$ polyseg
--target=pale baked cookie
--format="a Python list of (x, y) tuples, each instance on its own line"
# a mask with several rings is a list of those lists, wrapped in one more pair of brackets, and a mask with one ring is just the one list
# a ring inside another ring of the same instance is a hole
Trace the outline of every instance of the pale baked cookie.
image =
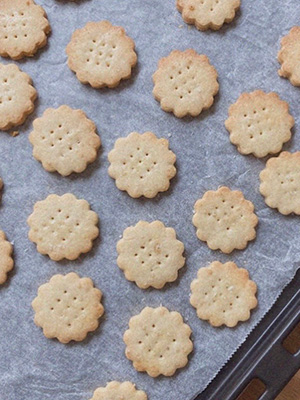
[(278, 60), (281, 65), (281, 68), (278, 72), (280, 76), (284, 77), (289, 79), (291, 83), (295, 86), (300, 86), (300, 26), (295, 26), (290, 30), (289, 34), (282, 38), (281, 43), (281, 49), (278, 54)]
[(1, 0), (0, 11), (0, 55), (4, 57), (9, 57), (15, 60), (18, 60), (26, 56), (33, 56), (37, 51), (37, 50), (46, 45), (47, 41), (47, 35), (50, 31), (50, 26), (44, 10), (41, 6), (35, 4), (34, 0)]
[(274, 154), (279, 152), (282, 148), (283, 144), (291, 139), (291, 129), (294, 125), (294, 119), (289, 113), (289, 107), (288, 103), (280, 99), (278, 95), (274, 92), (266, 93), (260, 90), (249, 93), (243, 93), (235, 103), (229, 107), (229, 118), (225, 121), (225, 125), (230, 134), (230, 141), (237, 146), (238, 151), (243, 154), (253, 154), (257, 157), (263, 157), (269, 154)]
[(300, 152), (291, 153), (287, 152), (283, 152), (277, 157), (270, 158), (267, 162), (265, 169), (260, 172), (260, 192), (265, 198), (265, 202), (269, 207), (278, 209), (281, 214), (286, 215), (293, 213), (300, 215)]
[(197, 229), (197, 237), (201, 240), (207, 242), (208, 247), (214, 250), (219, 249), (224, 253), (230, 253), (235, 249), (244, 249), (249, 241), (253, 240), (256, 236), (255, 228), (258, 222), (258, 219), (254, 212), (254, 207), (252, 203), (244, 198), (243, 193), (239, 191), (232, 191), (227, 187), (222, 187), (215, 191), (207, 191), (202, 198), (195, 203), (194, 210), (193, 223)]
[(203, 320), (208, 320), (211, 325), (217, 327), (224, 325), (231, 327), (236, 326), (239, 321), (247, 321), (250, 317), (250, 310), (257, 306), (257, 300), (255, 295), (257, 290), (256, 284), (249, 279), (249, 274), (247, 270), (242, 268), (238, 268), (236, 264), (232, 262), (228, 262), (224, 264), (214, 260), (208, 267), (200, 268), (197, 275), (197, 279), (193, 280), (191, 284), (191, 293), (190, 302), (192, 306), (196, 308), (198, 317)]
[(47, 109), (41, 118), (37, 118), (33, 123), (33, 130), (29, 136), (29, 140), (33, 146), (33, 155), (37, 160), (42, 162), (43, 167), (48, 171), (56, 171), (65, 177), (73, 172), (79, 173), (85, 170), (88, 164), (94, 161), (97, 156), (97, 151), (101, 144), (100, 139), (96, 132), (96, 126), (91, 120), (87, 118), (84, 112), (80, 110), (75, 110), (65, 105), (55, 109)]
[(159, 60), (157, 71), (153, 75), (154, 88), (153, 91), (154, 98), (159, 101), (162, 109), (167, 112), (173, 112), (176, 117), (181, 118), (187, 115), (193, 116), (197, 116), (204, 110), (209, 108), (213, 104), (214, 98), (220, 88), (217, 79), (218, 75), (216, 70), (210, 63), (208, 57), (204, 55), (200, 55), (192, 49), (183, 51), (173, 50), (168, 56)]
[(32, 305), (35, 312), (34, 323), (43, 329), (44, 335), (48, 338), (56, 338), (62, 343), (67, 343), (72, 340), (77, 341), (83, 341), (89, 332), (96, 330), (99, 324), (98, 319), (104, 314), (104, 309), (101, 303), (102, 294), (100, 290), (94, 287), (92, 280), (89, 278), (80, 278), (76, 273), (72, 272), (66, 275), (55, 275), (46, 283), (39, 287), (37, 297), (33, 300)]
[(88, 22), (84, 28), (76, 30), (73, 34), (71, 40), (66, 49), (68, 57), (68, 65), (71, 70), (75, 72), (78, 79), (83, 83), (89, 83), (92, 87), (97, 88), (108, 87), (112, 88), (118, 85), (122, 79), (126, 79), (130, 78), (132, 69), (136, 64), (137, 60), (137, 56), (134, 50), (135, 46), (133, 40), (127, 36), (124, 29), (118, 26), (114, 26), (108, 21), (103, 21), (99, 22)]
[(224, 23), (230, 23), (234, 19), (236, 12), (240, 6), (240, 0), (177, 0), (177, 8), (182, 14), (183, 19), (186, 23), (190, 24), (194, 24), (199, 30), (204, 31), (208, 29), (218, 30), (222, 27)]
[(15, 126), (20, 125), (24, 122), (29, 114), (33, 112), (34, 108), (34, 101), (37, 97), (37, 93), (33, 86), (31, 78), (27, 74), (23, 72), (14, 64), (9, 64), (5, 65), (0, 63), (0, 130), (7, 130)]
[(32, 242), (36, 243), (38, 252), (42, 254), (46, 254), (53, 260), (58, 261), (65, 258), (71, 260), (78, 258), (81, 253), (86, 253), (90, 251), (92, 247), (94, 239), (98, 236), (99, 232), (97, 225), (98, 223), (98, 217), (96, 213), (90, 210), (90, 205), (86, 200), (78, 199), (70, 192), (61, 196), (54, 194), (49, 195), (45, 200), (39, 201), (35, 204), (33, 212), (29, 217), (27, 221), (30, 228), (29, 233), (29, 238)]
[(147, 400), (147, 396), (145, 392), (135, 388), (135, 385), (130, 382), (126, 381), (127, 382), (121, 382), (113, 381), (108, 383), (106, 387), (101, 387), (96, 389), (91, 400), (119, 400), (117, 399), (124, 400)]
[(12, 256), (13, 248), (11, 244), (11, 243), (6, 240), (6, 237), (4, 232), (0, 230), (0, 284), (3, 284), (7, 279), (7, 273), (13, 269), (14, 263)]
[(178, 276), (178, 270), (184, 266), (185, 258), (183, 257), (184, 247), (183, 243), (176, 239), (176, 233), (173, 228), (167, 227), (160, 221), (155, 221), (151, 223), (144, 221), (140, 221), (134, 226), (129, 227), (123, 232), (123, 236), (117, 245), (118, 257), (117, 261), (118, 265), (124, 272), (126, 278), (130, 281), (134, 281), (139, 288), (145, 289), (151, 286), (157, 289), (161, 289), (167, 282), (172, 282), (176, 280)]
[(143, 196), (150, 198), (154, 197), (160, 192), (168, 191), (170, 184), (170, 180), (176, 175), (176, 169), (174, 165), (176, 160), (176, 156), (169, 148), (169, 143), (167, 139), (159, 139), (151, 132), (147, 132), (140, 134), (136, 132), (132, 132), (127, 137), (117, 139), (115, 143), (114, 148), (108, 155), (110, 166), (108, 170), (110, 176), (116, 180), (116, 186), (121, 190), (126, 191), (131, 197), (136, 198)]
[(126, 345), (126, 357), (133, 362), (134, 368), (138, 371), (146, 371), (152, 377), (156, 377), (161, 374), (165, 376), (172, 376), (178, 368), (184, 367), (188, 362), (188, 356), (191, 352), (193, 348), (193, 344), (190, 338), (192, 332), (189, 326), (183, 322), (183, 318), (178, 312), (170, 311), (166, 308), (161, 306), (157, 308), (145, 307), (141, 313), (131, 318), (129, 322), (129, 328), (124, 335), (124, 341)]

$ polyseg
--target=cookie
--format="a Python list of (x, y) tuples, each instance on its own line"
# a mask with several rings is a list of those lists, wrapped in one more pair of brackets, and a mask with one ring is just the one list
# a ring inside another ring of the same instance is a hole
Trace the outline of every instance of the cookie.
[(0, 55), (4, 57), (9, 57), (15, 60), (19, 60), (27, 56), (33, 56), (37, 51), (37, 50), (46, 45), (47, 41), (47, 35), (50, 31), (50, 26), (44, 9), (40, 6), (35, 4), (34, 0), (1, 0), (0, 15)]
[(87, 253), (92, 249), (93, 241), (98, 235), (99, 231), (97, 227), (98, 221), (98, 217), (96, 213), (90, 210), (90, 205), (86, 200), (78, 199), (70, 192), (61, 196), (54, 194), (49, 195), (45, 200), (39, 201), (35, 204), (33, 213), (29, 217), (27, 221), (30, 228), (29, 233), (29, 238), (32, 242), (36, 243), (38, 252), (42, 254), (46, 254), (53, 260), (58, 261), (63, 259), (74, 260), (82, 253)]
[(224, 264), (214, 260), (208, 267), (200, 268), (198, 272), (197, 277), (191, 284), (191, 293), (190, 302), (192, 306), (196, 308), (198, 317), (203, 320), (207, 320), (213, 326), (217, 327), (224, 325), (231, 327), (236, 326), (239, 321), (247, 321), (250, 317), (250, 310), (257, 306), (257, 300), (255, 295), (257, 290), (256, 284), (249, 279), (249, 274), (247, 270), (242, 268), (238, 268), (236, 264), (232, 262), (228, 262)]
[(56, 171), (65, 177), (73, 172), (79, 173), (85, 170), (88, 164), (93, 162), (97, 156), (97, 151), (101, 144), (100, 139), (96, 132), (96, 127), (94, 123), (88, 119), (83, 111), (72, 109), (65, 104), (57, 109), (50, 108), (46, 110), (41, 118), (37, 118), (33, 123), (33, 130), (28, 137), (33, 147), (33, 155), (38, 161), (42, 162), (43, 167), (50, 172)]
[(13, 248), (11, 244), (11, 243), (6, 240), (6, 237), (4, 232), (0, 230), (0, 284), (3, 284), (7, 279), (7, 273), (13, 269), (14, 263), (12, 256)]
[(288, 78), (294, 86), (300, 86), (300, 26), (295, 26), (290, 30), (289, 34), (282, 38), (281, 43), (281, 49), (278, 54), (278, 60), (281, 65), (281, 67), (278, 72), (281, 77)]
[(184, 266), (185, 258), (183, 257), (184, 247), (183, 243), (176, 239), (176, 233), (174, 229), (167, 227), (160, 221), (155, 221), (151, 223), (144, 221), (140, 221), (135, 225), (124, 230), (122, 239), (118, 242), (117, 247), (118, 256), (117, 263), (119, 267), (123, 270), (126, 278), (130, 281), (134, 281), (140, 288), (145, 289), (151, 286), (157, 289), (161, 289), (167, 282), (172, 282), (176, 280), (178, 276), (178, 270)]
[(183, 51), (174, 50), (166, 57), (161, 59), (158, 64), (158, 69), (153, 75), (154, 88), (153, 93), (155, 99), (159, 101), (162, 109), (167, 112), (173, 112), (176, 117), (181, 118), (188, 115), (195, 117), (201, 113), (202, 111), (211, 107), (214, 101), (214, 97), (218, 92), (219, 88), (217, 71), (210, 63), (208, 57), (204, 55), (200, 55), (190, 48), (189, 50)]
[(152, 377), (156, 377), (161, 374), (165, 376), (172, 376), (178, 368), (184, 367), (188, 362), (188, 355), (192, 352), (193, 346), (190, 336), (192, 332), (189, 326), (183, 322), (183, 318), (178, 312), (170, 311), (166, 308), (161, 306), (157, 308), (145, 307), (141, 313), (131, 318), (129, 322), (129, 328), (125, 333), (123, 338), (126, 345), (126, 357), (133, 362), (134, 368), (138, 371), (146, 371)]
[(167, 139), (159, 139), (151, 132), (147, 132), (140, 134), (136, 132), (132, 132), (127, 137), (118, 139), (115, 143), (114, 148), (108, 155), (110, 166), (108, 170), (110, 176), (116, 181), (116, 185), (120, 190), (125, 191), (133, 198), (137, 198), (143, 196), (149, 198), (155, 197), (160, 192), (168, 191), (170, 184), (170, 180), (176, 175), (176, 169), (174, 165), (176, 160), (176, 156), (169, 148), (169, 143)]
[(107, 87), (112, 88), (117, 86), (122, 79), (129, 79), (131, 75), (132, 69), (137, 63), (137, 56), (134, 50), (135, 45), (132, 39), (126, 35), (125, 31), (122, 27), (114, 26), (108, 21), (102, 21), (100, 22), (88, 22), (84, 28), (76, 30), (73, 34), (71, 40), (66, 49), (68, 57), (68, 65), (71, 70), (75, 72), (78, 79), (83, 83), (89, 83), (92, 87), (97, 88)]
[(113, 381), (108, 383), (106, 387), (101, 387), (96, 389), (91, 400), (119, 400), (117, 399), (124, 400), (147, 400), (147, 396), (145, 392), (135, 388), (135, 385), (130, 382), (126, 381), (127, 382), (121, 382)]
[(230, 23), (234, 18), (236, 13), (240, 6), (240, 0), (177, 0), (177, 8), (182, 14), (183, 19), (186, 23), (195, 25), (197, 29), (204, 31), (209, 29), (218, 30), (222, 27), (224, 23)]
[(237, 146), (238, 151), (243, 154), (252, 154), (257, 157), (263, 157), (269, 154), (273, 154), (277, 153), (281, 150), (284, 143), (290, 140), (291, 136), (291, 130), (294, 125), (294, 119), (289, 113), (289, 107), (288, 103), (284, 101), (274, 92), (266, 93), (260, 90), (249, 93), (243, 93), (239, 98), (236, 103), (230, 106), (229, 111), (229, 118), (225, 121), (225, 125), (230, 134), (230, 141)]
[(9, 64), (5, 65), (0, 63), (0, 130), (7, 130), (15, 126), (21, 125), (34, 110), (34, 101), (38, 94), (32, 85), (32, 81), (28, 74), (23, 72), (14, 64)]
[(277, 157), (271, 158), (267, 161), (265, 169), (260, 174), (260, 192), (265, 198), (265, 202), (269, 207), (277, 209), (281, 214), (286, 215), (293, 213), (300, 215), (300, 152), (291, 153), (287, 152), (283, 152)]
[(207, 191), (202, 198), (195, 203), (194, 210), (193, 223), (197, 229), (197, 237), (201, 240), (207, 242), (208, 247), (213, 250), (219, 249), (224, 253), (230, 253), (235, 249), (244, 249), (249, 241), (253, 240), (256, 236), (255, 228), (258, 222), (258, 219), (254, 212), (254, 207), (252, 203), (244, 198), (243, 193), (239, 191), (232, 191), (227, 187), (222, 187), (215, 191)]
[(92, 280), (89, 278), (80, 278), (76, 273), (72, 272), (66, 275), (62, 275), (58, 274), (53, 276), (50, 281), (44, 284), (39, 287), (37, 297), (33, 300), (32, 305), (35, 312), (34, 322), (38, 326), (42, 328), (45, 336), (50, 339), (56, 338), (62, 343), (67, 343), (72, 340), (77, 341), (81, 341), (86, 338), (88, 333), (96, 330), (99, 324), (99, 318), (103, 315), (104, 311), (101, 301), (102, 294), (100, 290), (94, 287)]

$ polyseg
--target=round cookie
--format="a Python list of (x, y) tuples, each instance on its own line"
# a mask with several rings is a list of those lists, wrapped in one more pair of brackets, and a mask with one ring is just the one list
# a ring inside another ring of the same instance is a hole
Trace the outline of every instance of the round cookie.
[(23, 72), (14, 64), (9, 64), (5, 65), (0, 63), (0, 130), (8, 130), (15, 126), (21, 125), (26, 119), (29, 114), (33, 112), (34, 108), (34, 101), (38, 94), (32, 85), (32, 81), (28, 74)]
[(295, 26), (290, 30), (289, 34), (282, 38), (281, 43), (281, 49), (278, 54), (278, 60), (281, 65), (281, 69), (277, 73), (282, 77), (288, 78), (294, 86), (300, 86), (300, 26)]
[(37, 297), (33, 300), (32, 305), (35, 312), (34, 323), (43, 329), (44, 335), (48, 338), (56, 338), (62, 343), (67, 343), (72, 340), (77, 341), (83, 341), (89, 332), (96, 330), (99, 324), (99, 318), (103, 315), (104, 311), (101, 301), (102, 294), (100, 290), (94, 287), (92, 280), (89, 278), (80, 278), (76, 273), (72, 272), (66, 275), (55, 275), (46, 283), (39, 287)]
[(153, 80), (154, 84), (153, 93), (155, 99), (159, 101), (162, 109), (167, 112), (173, 112), (176, 117), (181, 118), (188, 115), (195, 117), (201, 113), (202, 111), (211, 107), (214, 100), (214, 96), (218, 93), (219, 87), (217, 79), (218, 75), (216, 69), (211, 65), (207, 56), (198, 54), (195, 50), (190, 49), (185, 51), (174, 50), (166, 57), (159, 60), (157, 71), (153, 75)]
[(227, 187), (222, 187), (215, 191), (207, 191), (202, 198), (195, 203), (194, 210), (193, 223), (197, 229), (197, 237), (201, 240), (207, 242), (208, 247), (213, 250), (219, 249), (224, 253), (230, 253), (235, 249), (244, 249), (249, 241), (253, 240), (256, 236), (255, 228), (258, 222), (258, 219), (254, 212), (254, 207), (252, 203), (244, 198), (242, 192), (238, 191), (232, 191)]
[(14, 263), (12, 256), (13, 250), (11, 243), (6, 240), (6, 237), (4, 232), (0, 230), (0, 284), (3, 284), (7, 279), (7, 273), (13, 269)]
[(204, 31), (209, 29), (218, 30), (222, 27), (224, 23), (230, 23), (234, 19), (236, 12), (240, 6), (240, 0), (177, 0), (177, 8), (182, 14), (183, 19), (186, 23), (195, 25), (199, 30)]
[(135, 46), (133, 40), (126, 35), (125, 31), (122, 27), (114, 26), (108, 21), (102, 21), (100, 22), (88, 22), (84, 28), (76, 30), (73, 34), (71, 40), (66, 49), (68, 57), (68, 65), (71, 70), (75, 72), (78, 79), (83, 83), (89, 83), (92, 87), (97, 88), (108, 87), (112, 88), (118, 85), (122, 79), (126, 79), (130, 78), (132, 69), (137, 63), (137, 56), (134, 50)]
[(90, 251), (93, 244), (93, 240), (99, 235), (99, 230), (97, 227), (98, 221), (98, 217), (95, 212), (90, 210), (89, 204), (86, 200), (78, 199), (70, 192), (61, 196), (54, 194), (49, 195), (45, 200), (39, 201), (35, 204), (33, 212), (29, 217), (27, 221), (30, 228), (28, 237), (31, 241), (37, 244), (37, 249), (39, 253), (46, 254), (53, 260), (58, 261), (63, 259), (74, 260), (82, 253), (86, 253)]
[(145, 307), (141, 313), (131, 318), (129, 322), (129, 328), (124, 335), (124, 341), (126, 345), (126, 357), (133, 362), (134, 368), (138, 371), (146, 371), (152, 377), (156, 377), (161, 374), (165, 376), (172, 376), (178, 368), (184, 367), (188, 362), (188, 356), (191, 352), (193, 348), (193, 344), (190, 338), (192, 332), (189, 326), (183, 322), (183, 318), (178, 312), (170, 311), (166, 308), (161, 306), (157, 308)]
[(121, 382), (113, 381), (108, 383), (106, 387), (101, 387), (96, 389), (91, 400), (115, 400), (119, 399), (126, 400), (147, 400), (147, 396), (145, 392), (135, 388), (135, 385), (130, 382), (126, 381), (127, 382)]
[(229, 118), (225, 121), (225, 125), (230, 134), (230, 141), (237, 146), (238, 151), (243, 154), (252, 154), (257, 157), (264, 157), (268, 154), (274, 154), (279, 152), (282, 148), (283, 144), (291, 139), (291, 130), (294, 125), (294, 119), (289, 113), (289, 107), (288, 103), (280, 99), (278, 95), (274, 92), (266, 93), (260, 90), (249, 93), (243, 93), (235, 103), (229, 107)]
[(73, 172), (79, 173), (85, 170), (88, 164), (93, 162), (97, 156), (97, 151), (101, 144), (100, 139), (96, 132), (96, 127), (94, 123), (88, 119), (83, 111), (71, 109), (70, 107), (64, 105), (56, 109), (50, 108), (45, 111), (42, 117), (34, 120), (33, 125), (33, 130), (28, 137), (33, 147), (33, 156), (40, 162), (46, 170), (51, 172), (56, 171), (65, 177)]
[(136, 132), (132, 132), (125, 138), (119, 138), (115, 143), (114, 148), (108, 155), (110, 166), (108, 170), (109, 174), (116, 182), (116, 186), (121, 190), (126, 191), (131, 197), (136, 198), (143, 196), (149, 198), (155, 197), (160, 192), (168, 191), (170, 184), (170, 180), (176, 175), (176, 169), (174, 165), (176, 160), (176, 156), (168, 147), (169, 143), (167, 139), (159, 139), (151, 132), (147, 132), (140, 134)]
[(293, 213), (300, 215), (300, 152), (291, 153), (287, 152), (283, 152), (277, 157), (270, 158), (267, 162), (265, 169), (260, 172), (260, 192), (265, 198), (265, 202), (269, 207), (278, 209), (281, 214), (286, 215)]
[(167, 227), (160, 221), (155, 221), (151, 223), (144, 221), (140, 221), (135, 225), (124, 230), (122, 239), (117, 244), (118, 257), (117, 261), (118, 265), (124, 272), (126, 278), (130, 281), (134, 281), (139, 288), (145, 289), (151, 286), (157, 289), (161, 289), (167, 282), (172, 282), (176, 280), (178, 276), (178, 270), (184, 266), (185, 260), (183, 256), (184, 247), (183, 243), (176, 239), (176, 233), (174, 229)]
[(4, 57), (9, 57), (15, 60), (18, 60), (27, 56), (33, 56), (37, 51), (37, 50), (46, 45), (47, 41), (47, 35), (50, 31), (50, 26), (44, 10), (41, 6), (35, 4), (34, 0), (1, 0), (0, 13), (0, 55)]
[(242, 268), (238, 268), (236, 264), (232, 262), (228, 262), (224, 264), (217, 261), (211, 263), (208, 267), (200, 268), (198, 272), (197, 277), (191, 284), (191, 293), (190, 302), (192, 306), (196, 308), (198, 317), (203, 320), (208, 320), (211, 325), (217, 327), (224, 325), (231, 327), (236, 326), (239, 321), (247, 321), (250, 317), (250, 310), (257, 306), (257, 300), (255, 295), (257, 288), (255, 283), (249, 279), (249, 274), (247, 270)]

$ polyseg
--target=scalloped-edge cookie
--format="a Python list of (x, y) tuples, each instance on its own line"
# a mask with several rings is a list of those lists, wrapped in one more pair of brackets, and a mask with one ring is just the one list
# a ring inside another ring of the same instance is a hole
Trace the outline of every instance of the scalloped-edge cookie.
[(156, 100), (159, 101), (162, 109), (167, 112), (173, 112), (176, 117), (181, 118), (188, 115), (195, 117), (201, 113), (202, 111), (211, 107), (214, 101), (214, 97), (218, 92), (219, 88), (217, 71), (210, 63), (209, 58), (205, 55), (201, 55), (192, 49), (189, 49), (184, 51), (174, 50), (166, 57), (159, 60), (157, 69), (153, 76), (154, 87), (153, 94)]
[(100, 290), (94, 287), (92, 280), (89, 278), (80, 278), (76, 273), (72, 272), (66, 275), (59, 274), (52, 276), (51, 280), (39, 287), (37, 297), (33, 300), (32, 305), (35, 312), (34, 322), (38, 326), (42, 328), (45, 336), (50, 339), (56, 338), (62, 343), (68, 343), (72, 340), (77, 341), (81, 341), (85, 339), (88, 333), (97, 330), (99, 323), (99, 318), (104, 314), (104, 309), (101, 303), (102, 294)]
[(23, 124), (28, 116), (28, 115), (32, 113), (34, 109), (34, 102), (37, 96), (37, 92), (33, 86), (30, 76), (19, 69), (17, 65), (13, 64), (7, 64), (5, 65), (0, 63), (0, 130), (8, 130), (13, 127)]
[(278, 54), (278, 60), (281, 65), (281, 69), (277, 73), (282, 77), (288, 78), (294, 86), (300, 86), (300, 26), (294, 26), (286, 36), (282, 38), (281, 43), (281, 48)]
[(12, 244), (6, 240), (6, 237), (4, 232), (0, 230), (0, 285), (4, 283), (7, 279), (7, 274), (12, 270), (14, 266), (14, 262), (12, 257), (13, 249)]
[(95, 390), (93, 397), (89, 400), (115, 400), (119, 399), (126, 400), (147, 400), (147, 396), (145, 392), (141, 390), (137, 390), (134, 384), (130, 382), (126, 381), (127, 382), (122, 382), (112, 381), (107, 384), (106, 387), (100, 387)]
[(115, 180), (117, 188), (126, 192), (133, 198), (137, 198), (143, 196), (147, 198), (153, 198), (160, 192), (168, 191), (170, 184), (170, 180), (176, 175), (176, 169), (174, 165), (176, 160), (176, 156), (169, 148), (169, 140), (157, 138), (155, 134), (151, 132), (147, 132), (140, 134), (136, 132), (132, 132), (127, 137), (117, 139), (113, 148), (108, 155), (110, 166), (108, 170), (109, 175)]
[(57, 261), (64, 259), (74, 260), (80, 256), (80, 254), (89, 252), (93, 245), (93, 240), (99, 235), (98, 222), (98, 215), (90, 209), (89, 203), (83, 199), (77, 199), (72, 193), (67, 193), (61, 196), (54, 194), (49, 195), (46, 199), (37, 202), (34, 206), (33, 212), (28, 218), (27, 222), (30, 228), (28, 236), (31, 241), (36, 243), (38, 252), (42, 254), (47, 254), (52, 260)]
[(66, 105), (63, 105), (56, 109), (51, 108), (47, 109), (41, 117), (34, 120), (33, 125), (33, 130), (28, 137), (33, 147), (33, 156), (40, 161), (45, 169), (50, 172), (56, 171), (63, 176), (67, 176), (74, 172), (79, 173), (85, 170), (88, 164), (93, 162), (97, 156), (97, 151), (101, 144), (100, 139), (96, 132), (96, 126), (85, 114), (82, 110), (76, 110), (71, 108)]
[(183, 19), (186, 23), (195, 25), (197, 29), (204, 31), (209, 29), (218, 30), (222, 27), (224, 23), (230, 23), (234, 18), (238, 9), (239, 9), (241, 1), (239, 0), (177, 0), (177, 8), (182, 14)]
[(300, 152), (291, 153), (286, 151), (281, 153), (278, 157), (271, 158), (267, 161), (265, 169), (260, 172), (260, 192), (265, 198), (265, 202), (269, 207), (277, 209), (281, 214), (286, 215), (293, 213), (300, 215)]
[(50, 26), (44, 9), (32, 0), (1, 0), (0, 13), (0, 55), (4, 57), (9, 57), (14, 60), (18, 60), (23, 58), (26, 56), (33, 56), (40, 48), (45, 46), (47, 42), (47, 35), (50, 31)]
[(68, 65), (71, 70), (75, 72), (78, 79), (84, 84), (89, 83), (92, 87), (97, 88), (107, 87), (112, 88), (117, 86), (122, 79), (129, 79), (132, 72), (132, 68), (137, 64), (137, 56), (134, 50), (135, 46), (134, 41), (126, 35), (124, 28), (118, 26), (114, 26), (108, 21), (102, 21), (100, 22), (89, 22), (82, 28), (75, 31), (72, 36), (71, 40), (66, 49), (68, 57)]
[(292, 134), (291, 130), (294, 125), (294, 119), (289, 113), (289, 107), (288, 103), (284, 101), (274, 92), (266, 93), (260, 90), (256, 90), (250, 93), (243, 93), (234, 104), (229, 107), (229, 118), (225, 121), (225, 125), (230, 134), (230, 140), (237, 148), (239, 152), (246, 155), (251, 154), (257, 157), (264, 157), (268, 154), (277, 154), (282, 148), (283, 144), (290, 140)]
[(201, 240), (207, 242), (208, 247), (213, 250), (219, 249), (224, 253), (230, 253), (235, 249), (242, 249), (246, 248), (247, 244), (256, 237), (256, 232), (255, 228), (258, 223), (258, 219), (254, 212), (254, 208), (253, 203), (245, 199), (241, 191), (233, 191), (224, 186), (215, 191), (207, 191), (202, 198), (195, 203), (194, 210), (193, 223), (197, 229), (197, 237)]
[(172, 282), (176, 280), (178, 276), (178, 270), (184, 266), (185, 262), (185, 258), (183, 257), (184, 247), (183, 243), (176, 239), (176, 233), (174, 229), (166, 226), (160, 221), (155, 221), (150, 223), (145, 221), (139, 221), (136, 225), (126, 228), (121, 239), (117, 244), (118, 257), (117, 262), (119, 268), (123, 270), (126, 278), (130, 281), (134, 281), (138, 287), (145, 289), (151, 286), (157, 289), (161, 289), (167, 282)]
[(134, 368), (138, 371), (145, 372), (152, 377), (156, 377), (161, 374), (165, 376), (172, 376), (178, 368), (182, 368), (188, 364), (188, 355), (193, 351), (193, 344), (190, 338), (192, 332), (189, 326), (185, 324), (180, 313), (173, 311), (170, 312), (167, 308), (161, 306), (157, 308), (145, 307), (141, 313), (131, 318), (129, 322), (129, 328), (124, 334), (123, 338), (126, 345), (126, 357), (133, 362)]
[(200, 268), (197, 275), (197, 279), (193, 280), (191, 284), (191, 293), (190, 302), (192, 306), (196, 308), (198, 317), (203, 320), (207, 320), (212, 326), (217, 327), (224, 325), (231, 327), (236, 326), (239, 321), (247, 321), (250, 317), (250, 311), (257, 306), (257, 300), (255, 295), (257, 290), (257, 286), (253, 281), (249, 279), (249, 274), (247, 270), (242, 268), (238, 268), (236, 264), (232, 262), (228, 262), (224, 264), (214, 260), (208, 267)]

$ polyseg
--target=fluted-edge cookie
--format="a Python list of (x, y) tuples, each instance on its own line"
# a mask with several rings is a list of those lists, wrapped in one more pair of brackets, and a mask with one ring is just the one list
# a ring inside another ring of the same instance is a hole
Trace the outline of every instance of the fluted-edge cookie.
[(284, 77), (289, 79), (291, 83), (295, 86), (300, 86), (300, 26), (294, 26), (286, 36), (282, 38), (281, 43), (281, 49), (278, 54), (278, 60), (281, 66), (280, 70), (278, 72), (280, 76)]
[(14, 64), (7, 64), (5, 65), (0, 63), (0, 130), (7, 130), (15, 126), (21, 125), (26, 119), (34, 110), (34, 101), (38, 94), (32, 84), (32, 81), (29, 75), (23, 72)]
[(289, 113), (289, 107), (288, 103), (284, 101), (274, 92), (266, 93), (260, 90), (256, 90), (250, 93), (243, 93), (234, 104), (229, 107), (229, 118), (225, 121), (225, 125), (230, 134), (230, 141), (237, 146), (238, 151), (243, 154), (252, 154), (257, 157), (263, 157), (269, 154), (276, 154), (281, 150), (284, 143), (290, 140), (292, 134), (291, 130), (294, 125), (294, 119)]
[(62, 105), (57, 109), (50, 108), (45, 111), (42, 117), (35, 119), (33, 123), (33, 130), (28, 137), (33, 147), (33, 156), (40, 162), (46, 170), (51, 172), (56, 171), (65, 177), (73, 172), (79, 173), (85, 170), (88, 164), (93, 162), (97, 156), (97, 151), (101, 144), (100, 139), (96, 132), (96, 126), (85, 114), (82, 110), (78, 110), (72, 109), (66, 105)]
[(66, 49), (68, 57), (68, 65), (71, 70), (75, 72), (78, 79), (83, 83), (89, 83), (92, 87), (97, 88), (107, 87), (112, 88), (118, 85), (122, 79), (129, 79), (133, 68), (137, 62), (137, 56), (134, 50), (135, 45), (132, 39), (126, 35), (124, 28), (118, 26), (114, 26), (108, 21), (103, 21), (99, 22), (89, 22), (82, 28), (75, 31), (72, 36), (71, 40)]
[(141, 390), (137, 390), (134, 384), (130, 382), (126, 381), (127, 382), (122, 382), (112, 381), (107, 384), (106, 387), (101, 387), (96, 389), (93, 396), (90, 400), (115, 400), (119, 399), (126, 400), (147, 400), (147, 396), (145, 392)]
[(0, 284), (2, 284), (7, 280), (7, 276), (8, 272), (12, 270), (14, 265), (14, 262), (12, 257), (13, 249), (12, 244), (6, 240), (6, 237), (4, 232), (0, 230)]
[(33, 56), (37, 51), (37, 50), (46, 45), (47, 41), (47, 35), (50, 31), (50, 26), (44, 9), (32, 0), (1, 0), (0, 13), (0, 55), (4, 57), (9, 57), (15, 60), (18, 60), (27, 56)]
[(219, 89), (219, 85), (217, 79), (218, 75), (216, 70), (210, 63), (208, 57), (204, 55), (200, 55), (192, 49), (183, 51), (173, 50), (168, 56), (159, 60), (158, 67), (153, 76), (154, 87), (153, 92), (155, 99), (159, 101), (162, 109), (167, 112), (173, 112), (176, 117), (180, 118), (189, 115), (194, 117), (198, 115), (204, 110), (210, 108)]
[(230, 23), (234, 19), (236, 12), (240, 6), (240, 0), (177, 0), (177, 8), (182, 14), (183, 19), (186, 23), (195, 25), (199, 30), (204, 31), (209, 29), (218, 30), (222, 27), (224, 23)]

